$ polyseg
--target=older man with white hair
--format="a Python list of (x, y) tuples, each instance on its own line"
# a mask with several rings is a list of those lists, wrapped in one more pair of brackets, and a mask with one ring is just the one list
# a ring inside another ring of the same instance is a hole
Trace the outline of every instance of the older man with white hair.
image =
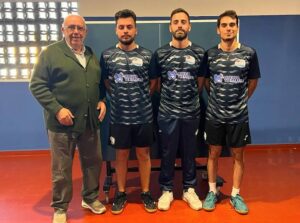
[(92, 50), (83, 44), (87, 33), (87, 28), (83, 17), (76, 15), (70, 15), (65, 18), (61, 29), (64, 35), (64, 39), (48, 46), (40, 55), (38, 61), (35, 65), (30, 83), (30, 90), (34, 96), (44, 109), (44, 115), (51, 151), (52, 190), (53, 192), (51, 205), (54, 209), (53, 223), (64, 223), (68, 220), (66, 213), (72, 197), (72, 164), (76, 146), (78, 149), (83, 177), (82, 196), (82, 207), (90, 210), (96, 214), (103, 214), (106, 210), (105, 206), (98, 200), (99, 192), (99, 179), (101, 168), (102, 160), (98, 126), (105, 116), (106, 110), (105, 102), (99, 100), (100, 67), (98, 60)]

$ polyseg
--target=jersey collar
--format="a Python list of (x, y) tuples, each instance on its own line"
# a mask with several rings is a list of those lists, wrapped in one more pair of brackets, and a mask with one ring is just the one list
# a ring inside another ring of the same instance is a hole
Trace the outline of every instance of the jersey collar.
[[(237, 48), (235, 49), (240, 49), (241, 47), (241, 43), (238, 43)], [(218, 47), (218, 49), (221, 49), (221, 44), (219, 42)]]
[[(187, 47), (190, 47), (192, 44), (192, 42), (190, 40)], [(169, 44), (171, 47), (175, 47), (172, 45), (172, 41), (170, 41)]]
[[(116, 44), (116, 48), (122, 49), (119, 47), (119, 43)], [(137, 45), (136, 43), (136, 48), (132, 50), (138, 49), (139, 47), (138, 43)]]

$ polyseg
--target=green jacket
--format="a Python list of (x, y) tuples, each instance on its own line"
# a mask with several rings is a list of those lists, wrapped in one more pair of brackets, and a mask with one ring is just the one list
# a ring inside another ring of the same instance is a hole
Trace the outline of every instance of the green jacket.
[[(81, 133), (86, 129), (87, 123), (93, 128), (98, 128), (99, 124), (98, 118), (99, 112), (96, 108), (99, 100), (100, 67), (97, 59), (91, 48), (87, 47), (85, 53), (87, 65), (84, 69), (64, 40), (62, 40), (49, 46), (41, 52), (38, 61), (34, 67), (29, 87), (33, 95), (44, 109), (44, 116), (47, 129), (56, 132), (72, 132)], [(63, 107), (67, 108), (72, 112), (75, 117), (73, 120), (73, 126), (64, 126), (60, 124), (56, 118), (56, 113)]]

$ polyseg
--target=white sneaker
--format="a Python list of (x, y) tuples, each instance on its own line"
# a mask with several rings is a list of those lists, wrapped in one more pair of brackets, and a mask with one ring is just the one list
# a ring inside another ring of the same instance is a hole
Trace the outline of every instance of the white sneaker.
[(165, 211), (169, 209), (172, 201), (174, 200), (173, 196), (173, 192), (171, 191), (163, 191), (161, 196), (158, 201), (158, 209), (161, 210)]
[(102, 213), (106, 212), (106, 208), (105, 207), (99, 200), (95, 200), (95, 201), (91, 203), (86, 203), (83, 199), (81, 204), (83, 208), (88, 209), (94, 213), (97, 214), (104, 214)]
[(190, 207), (195, 210), (200, 210), (202, 207), (202, 203), (195, 191), (194, 188), (190, 188), (186, 191), (184, 191), (182, 198), (185, 202), (187, 202)]
[(66, 212), (58, 211), (56, 211), (53, 216), (53, 218), (52, 223), (67, 223), (67, 219)]

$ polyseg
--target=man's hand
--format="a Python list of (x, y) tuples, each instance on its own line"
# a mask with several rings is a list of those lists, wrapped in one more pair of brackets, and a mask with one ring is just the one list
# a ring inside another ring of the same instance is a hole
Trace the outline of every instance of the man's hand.
[(103, 101), (99, 101), (97, 107), (97, 111), (98, 109), (100, 113), (99, 114), (98, 118), (101, 123), (104, 118), (106, 113), (106, 106), (104, 102)]
[(73, 119), (74, 117), (72, 113), (69, 109), (65, 108), (60, 109), (57, 113), (56, 116), (56, 117), (60, 124), (62, 125), (69, 126), (73, 125)]

